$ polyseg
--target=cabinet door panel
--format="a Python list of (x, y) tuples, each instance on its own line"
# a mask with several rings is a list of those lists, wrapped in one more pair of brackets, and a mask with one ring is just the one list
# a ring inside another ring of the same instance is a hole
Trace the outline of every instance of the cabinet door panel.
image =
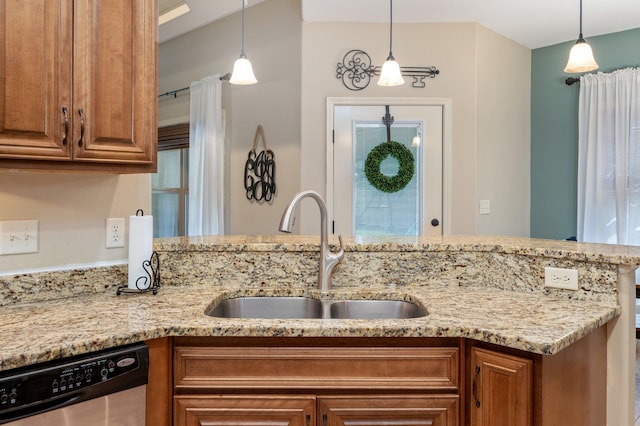
[(156, 33), (154, 0), (142, 0), (138, 1), (122, 0), (99, 1), (95, 0), (76, 0), (74, 58), (75, 62), (74, 77), (74, 156), (75, 160), (128, 163), (155, 162), (156, 143), (155, 137), (157, 99), (156, 78)]
[(257, 426), (315, 426), (315, 396), (309, 396), (239, 395), (204, 395), (200, 396), (174, 396), (174, 426), (225, 426), (234, 425)]
[(405, 395), (399, 396), (371, 395), (369, 396), (331, 396), (318, 398), (318, 415), (317, 424), (324, 426), (354, 426), (358, 425), (377, 426), (387, 425), (402, 426), (419, 426), (424, 425), (453, 426), (458, 425), (458, 395)]
[(11, 158), (64, 160), (70, 158), (70, 143), (64, 144), (65, 124), (62, 107), (67, 107), (67, 115), (71, 111), (72, 47), (72, 23), (71, 0), (24, 0), (18, 1), (0, 0), (0, 158)]
[(531, 426), (532, 418), (532, 364), (531, 360), (476, 348), (472, 348), (471, 373), (473, 377), (471, 393), (471, 405), (470, 409), (472, 426)]

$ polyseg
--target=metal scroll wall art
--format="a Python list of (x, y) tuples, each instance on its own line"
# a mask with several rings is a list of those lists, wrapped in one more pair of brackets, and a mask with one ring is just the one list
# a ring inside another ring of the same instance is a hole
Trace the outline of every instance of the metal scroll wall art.
[[(244, 186), (248, 200), (265, 201), (271, 201), (276, 191), (274, 152), (267, 148), (264, 132), (262, 125), (258, 125), (255, 136), (252, 149), (249, 151), (244, 170)], [(261, 139), (264, 149), (257, 154), (256, 150), (258, 139)]]
[[(342, 62), (337, 64), (336, 73), (337, 79), (341, 79), (345, 87), (353, 91), (360, 91), (367, 87), (373, 77), (380, 74), (381, 67), (373, 65), (370, 56), (364, 51), (358, 49), (354, 49), (347, 52), (344, 56)], [(413, 78), (412, 87), (417, 88), (422, 88), (426, 87), (425, 78), (435, 78), (440, 72), (434, 65), (427, 67), (401, 67), (401, 75)]]

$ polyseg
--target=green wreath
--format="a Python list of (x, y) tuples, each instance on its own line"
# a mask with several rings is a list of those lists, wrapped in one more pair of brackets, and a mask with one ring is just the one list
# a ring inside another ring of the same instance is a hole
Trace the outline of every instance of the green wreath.
[[(414, 174), (415, 167), (413, 153), (404, 145), (395, 141), (388, 141), (380, 144), (371, 150), (366, 159), (364, 169), (367, 179), (372, 186), (381, 191), (388, 193), (393, 193), (402, 190), (411, 180)], [(380, 168), (381, 162), (390, 155), (399, 161), (399, 170), (395, 176), (387, 176), (381, 173)]]

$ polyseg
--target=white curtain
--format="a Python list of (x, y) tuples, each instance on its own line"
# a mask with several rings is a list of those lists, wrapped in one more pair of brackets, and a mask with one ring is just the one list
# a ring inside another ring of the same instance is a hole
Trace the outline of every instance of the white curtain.
[(218, 74), (191, 83), (189, 151), (189, 174), (188, 235), (218, 235), (224, 233), (224, 136), (224, 125), (221, 104), (221, 86), (220, 75)]
[(640, 245), (640, 69), (628, 68), (609, 73), (587, 74), (580, 78), (579, 123), (578, 215), (578, 241), (636, 245)]

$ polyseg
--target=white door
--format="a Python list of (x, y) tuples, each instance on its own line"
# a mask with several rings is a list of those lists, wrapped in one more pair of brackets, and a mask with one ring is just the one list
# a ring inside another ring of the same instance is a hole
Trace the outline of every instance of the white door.
[[(330, 183), (328, 194), (332, 211), (333, 229), (335, 234), (360, 236), (383, 235), (442, 235), (443, 187), (443, 105), (394, 105), (390, 104), (389, 111), (394, 120), (391, 126), (391, 140), (404, 145), (414, 157), (414, 175), (406, 185), (397, 191), (390, 192), (377, 189), (365, 175), (365, 162), (374, 147), (387, 142), (387, 129), (382, 119), (385, 114), (385, 105), (334, 105), (333, 110), (334, 140)], [(386, 177), (397, 176), (400, 165), (397, 159), (389, 155), (380, 163), (379, 172)]]

